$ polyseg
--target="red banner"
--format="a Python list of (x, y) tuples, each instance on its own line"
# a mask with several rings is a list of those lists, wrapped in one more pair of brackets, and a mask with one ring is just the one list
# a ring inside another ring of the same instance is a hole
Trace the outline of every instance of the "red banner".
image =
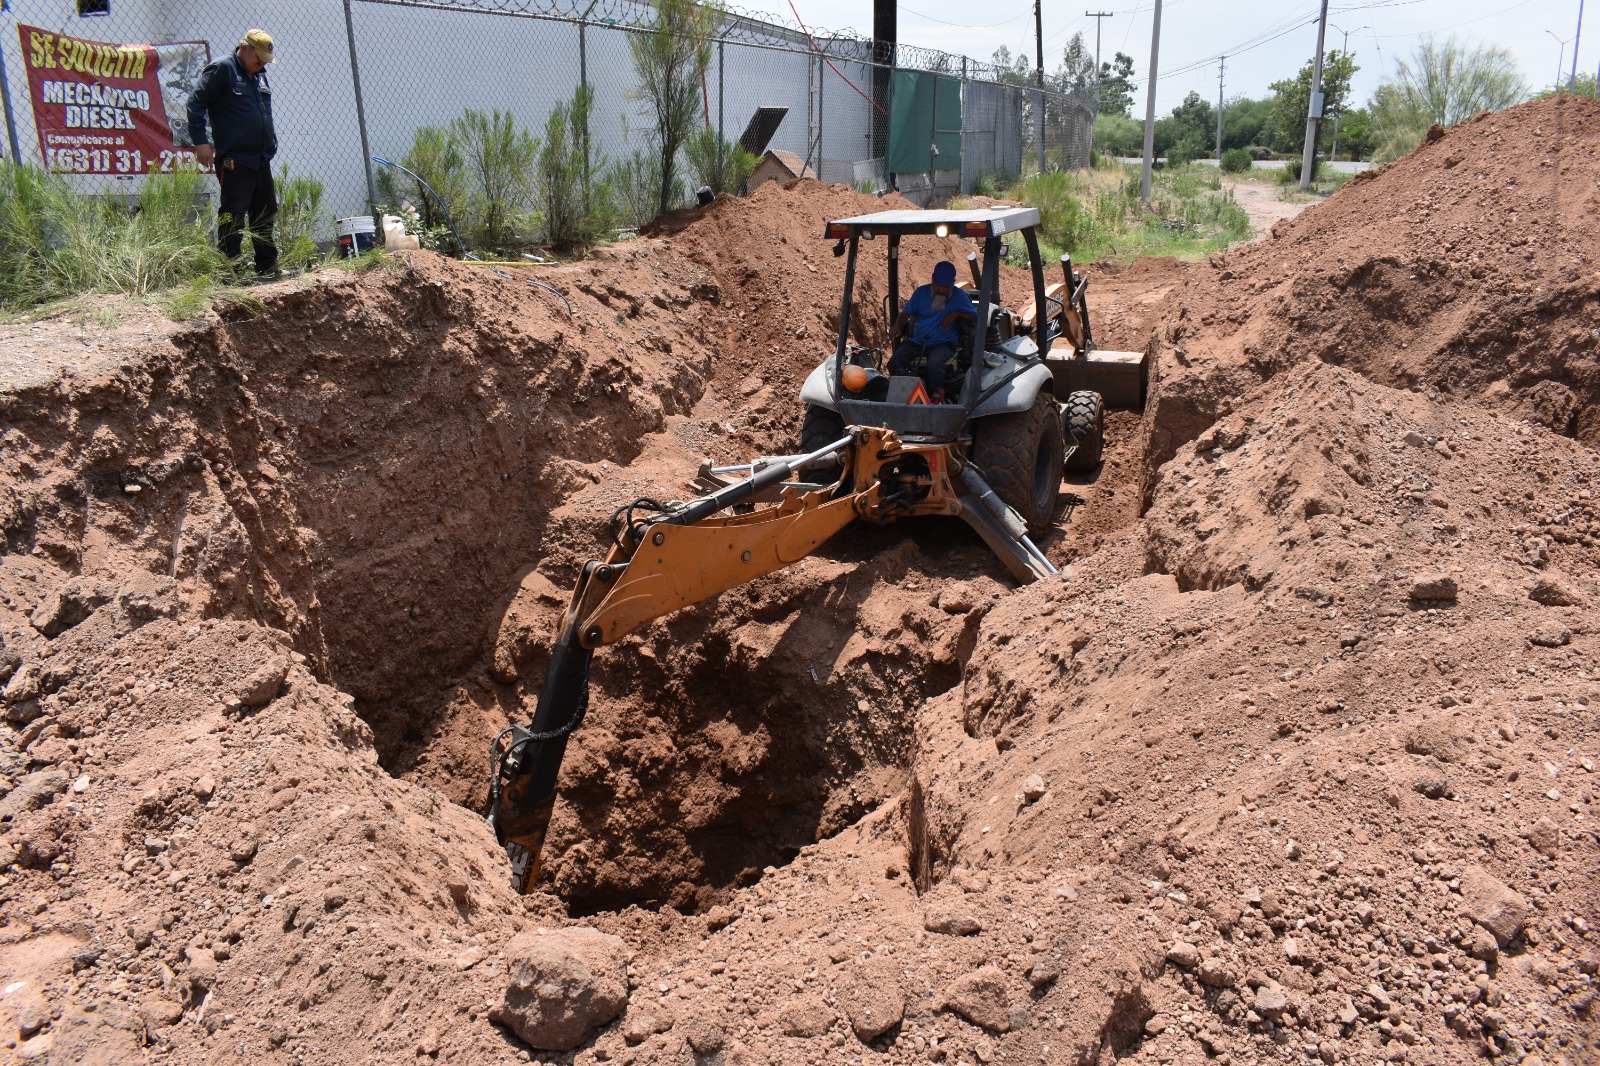
[(186, 102), (210, 56), (206, 42), (184, 42), (163, 45), (113, 44), (65, 36), (22, 24), (18, 28), (41, 152), (47, 169), (61, 173), (99, 175), (134, 175), (196, 163), (186, 129)]

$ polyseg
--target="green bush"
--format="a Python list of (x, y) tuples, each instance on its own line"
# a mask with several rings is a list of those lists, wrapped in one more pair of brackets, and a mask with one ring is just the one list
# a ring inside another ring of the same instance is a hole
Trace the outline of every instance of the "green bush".
[(1110, 114), (1102, 113), (1095, 118), (1092, 141), (1099, 151), (1114, 156), (1128, 157), (1141, 155), (1143, 145), (1143, 123), (1123, 114)]
[(539, 156), (538, 186), (547, 240), (556, 250), (565, 251), (593, 244), (607, 233), (611, 225), (613, 212), (609, 187), (605, 183), (593, 184), (591, 174), (606, 167), (604, 157), (597, 159), (586, 156), (588, 120), (593, 101), (593, 92), (586, 86), (578, 88), (571, 101), (558, 103), (547, 118), (545, 138)]
[[(421, 186), (410, 179), (386, 168), (379, 173), (377, 181), (381, 198), (396, 209), (387, 213), (403, 214), (403, 206), (410, 202), (420, 224), (417, 233), (429, 233), (447, 228), (446, 210), (457, 228), (471, 228), (469, 178), (461, 151), (445, 128), (421, 127), (414, 131), (411, 146), (400, 162), (429, 185), (443, 204), (443, 210)], [(455, 250), (452, 240), (449, 245), (451, 251)]]
[(313, 229), (321, 216), (321, 203), (325, 187), (320, 181), (310, 176), (291, 177), (286, 165), (280, 172), (278, 179), (278, 211), (275, 221), (276, 241), (281, 261), (297, 269), (309, 265), (320, 256), (320, 252), (312, 236)]
[(698, 187), (709, 187), (713, 193), (741, 193), (759, 163), (759, 158), (747, 150), (740, 143), (722, 141), (713, 128), (705, 127), (689, 137), (684, 148), (691, 173)]
[(10, 311), (85, 292), (148, 294), (202, 278), (224, 277), (232, 266), (214, 244), (215, 219), (206, 196), (208, 177), (197, 169), (179, 169), (169, 173), (151, 173), (130, 207), (119, 198), (87, 196), (77, 193), (65, 179), (36, 168), (0, 162), (0, 305)]
[[(614, 192), (622, 224), (633, 229), (638, 229), (656, 217), (662, 183), (660, 168), (660, 156), (657, 152), (636, 150), (612, 165), (607, 172), (607, 179)], [(680, 204), (684, 198), (682, 182), (674, 180), (669, 189), (669, 204)]]
[(1015, 180), (1011, 175), (1001, 174), (983, 174), (977, 180), (973, 189), (974, 194), (994, 199), (1001, 198), (1007, 188), (1015, 184)]
[(513, 115), (496, 109), (491, 113), (468, 109), (450, 123), (450, 137), (465, 159), (466, 167), (474, 180), (475, 235), (481, 245), (502, 251), (513, 244), (529, 243), (529, 230), (537, 221), (530, 208), (540, 141), (526, 131), (517, 129)]
[(1253, 160), (1248, 149), (1242, 148), (1227, 149), (1223, 154), (1220, 164), (1222, 171), (1229, 173), (1243, 173), (1252, 169)]
[[(1293, 157), (1287, 160), (1284, 168), (1279, 177), (1280, 183), (1285, 185), (1298, 184), (1302, 174), (1303, 159), (1299, 157)], [(1318, 159), (1314, 162), (1312, 175), (1310, 180), (1314, 183), (1322, 179), (1325, 174), (1325, 167), (1322, 160)]]

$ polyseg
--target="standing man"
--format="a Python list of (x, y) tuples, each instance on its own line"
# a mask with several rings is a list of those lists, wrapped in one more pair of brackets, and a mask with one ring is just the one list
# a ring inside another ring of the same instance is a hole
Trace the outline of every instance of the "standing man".
[[(953, 263), (943, 260), (933, 270), (931, 284), (918, 287), (895, 321), (891, 332), (897, 343), (888, 367), (890, 375), (906, 374), (919, 356), (926, 359), (923, 376), (930, 403), (944, 403), (948, 367), (956, 359), (958, 338), (956, 324), (960, 320), (976, 321), (976, 312), (965, 292), (955, 287), (956, 269)], [(900, 339), (908, 325), (911, 329), (909, 338)]]
[(263, 279), (276, 278), (278, 253), (271, 236), (277, 207), (271, 164), (277, 148), (271, 108), (271, 88), (264, 68), (273, 61), (273, 40), (263, 29), (249, 29), (232, 55), (207, 65), (187, 106), (189, 128), (200, 164), (215, 164), (220, 187), (218, 241), (223, 252), (238, 265), (244, 229), (251, 234), (256, 275)]

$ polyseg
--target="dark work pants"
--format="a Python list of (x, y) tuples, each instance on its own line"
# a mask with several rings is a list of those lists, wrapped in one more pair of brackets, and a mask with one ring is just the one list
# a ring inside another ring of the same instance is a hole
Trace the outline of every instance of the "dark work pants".
[(272, 240), (273, 224), (277, 210), (274, 182), (268, 162), (256, 170), (222, 161), (217, 170), (220, 186), (218, 240), (224, 254), (236, 262), (240, 259), (243, 234), (248, 230), (252, 239), (255, 271), (266, 275), (276, 269), (278, 252)]
[(949, 344), (921, 345), (908, 340), (901, 340), (889, 362), (888, 370), (891, 375), (902, 375), (908, 373), (911, 363), (917, 358), (926, 355), (926, 363), (923, 369), (922, 376), (931, 400), (941, 401), (946, 385), (947, 370), (956, 353), (956, 346)]

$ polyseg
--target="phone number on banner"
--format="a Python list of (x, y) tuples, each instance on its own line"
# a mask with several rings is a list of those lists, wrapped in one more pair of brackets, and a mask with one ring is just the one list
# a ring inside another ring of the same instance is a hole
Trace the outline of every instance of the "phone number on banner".
[(160, 151), (157, 157), (147, 165), (145, 155), (141, 150), (95, 148), (51, 148), (46, 151), (46, 169), (59, 173), (100, 174), (143, 174), (148, 169), (168, 173), (178, 169), (201, 169), (200, 164), (193, 151), (178, 149)]

